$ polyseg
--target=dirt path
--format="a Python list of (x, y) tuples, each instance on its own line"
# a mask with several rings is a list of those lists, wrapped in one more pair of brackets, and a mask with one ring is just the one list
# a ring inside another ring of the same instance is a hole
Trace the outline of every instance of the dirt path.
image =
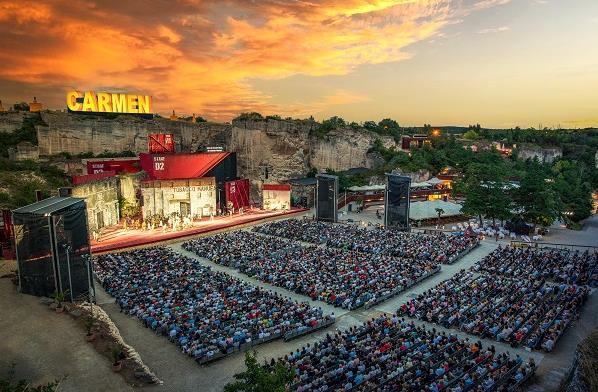
[(0, 329), (2, 336), (0, 343), (0, 376), (6, 376), (11, 363), (15, 364), (15, 379), (25, 379), (35, 384), (49, 382), (66, 375), (68, 377), (61, 383), (60, 392), (99, 391), (134, 391), (124, 381), (121, 376), (112, 372), (110, 362), (83, 340), (85, 332), (78, 326), (73, 318), (65, 314), (57, 314), (48, 309), (46, 305), (41, 304), (39, 298), (28, 295), (18, 294), (10, 279), (0, 279)]

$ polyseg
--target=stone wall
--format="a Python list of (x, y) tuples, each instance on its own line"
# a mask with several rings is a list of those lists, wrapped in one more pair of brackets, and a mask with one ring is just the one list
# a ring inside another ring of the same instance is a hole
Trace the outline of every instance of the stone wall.
[(0, 132), (7, 133), (12, 132), (17, 129), (19, 129), (22, 125), (24, 118), (28, 117), (30, 114), (29, 112), (13, 111), (7, 112), (0, 112)]
[(562, 157), (562, 148), (558, 147), (545, 148), (537, 147), (520, 147), (518, 150), (518, 157), (524, 160), (537, 158), (539, 162), (549, 164), (553, 163), (557, 158)]
[(119, 191), (119, 177), (111, 177), (102, 180), (76, 186), (72, 188), (72, 197), (78, 197), (85, 198), (87, 209), (88, 221), (88, 225), (90, 232), (99, 230), (102, 227), (107, 227), (117, 224), (120, 217), (119, 214), (118, 195)]
[(9, 159), (17, 161), (24, 160), (31, 160), (35, 161), (39, 159), (38, 147), (33, 145), (28, 142), (20, 142), (16, 147), (8, 148)]

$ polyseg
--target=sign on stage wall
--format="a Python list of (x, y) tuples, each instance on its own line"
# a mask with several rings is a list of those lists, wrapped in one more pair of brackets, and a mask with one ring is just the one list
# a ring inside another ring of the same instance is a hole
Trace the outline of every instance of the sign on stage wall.
[(250, 203), (249, 199), (250, 185), (249, 179), (242, 179), (233, 181), (225, 182), (225, 195), (227, 203), (231, 203), (235, 210), (239, 209), (241, 207), (249, 207)]
[(153, 115), (152, 97), (148, 95), (102, 92), (87, 91), (83, 92), (74, 90), (67, 93), (66, 100), (68, 111), (78, 113), (119, 113), (126, 114), (149, 115)]
[(213, 168), (220, 163), (231, 154), (227, 152), (219, 153), (178, 154), (155, 154), (139, 153), (141, 168), (147, 173), (149, 178), (155, 180), (172, 180), (179, 179), (200, 178), (204, 176)]
[(263, 208), (266, 210), (289, 210), (291, 205), (290, 201), (291, 197), (291, 186), (287, 184), (263, 184), (262, 190), (263, 192)]
[(114, 172), (118, 174), (123, 173), (138, 173), (141, 169), (139, 159), (135, 158), (130, 159), (114, 160), (89, 160), (86, 162), (87, 168), (87, 174), (95, 174), (107, 172)]

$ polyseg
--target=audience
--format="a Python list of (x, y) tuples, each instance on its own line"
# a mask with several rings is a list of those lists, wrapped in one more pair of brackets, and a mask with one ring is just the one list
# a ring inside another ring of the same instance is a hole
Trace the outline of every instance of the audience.
[(156, 247), (124, 253), (99, 256), (95, 259), (95, 271), (100, 282), (110, 295), (114, 296), (123, 311), (139, 318), (145, 326), (150, 328), (160, 335), (166, 336), (186, 353), (200, 362), (212, 359), (217, 355), (230, 353), (245, 343), (251, 343), (259, 339), (278, 337), (290, 332), (305, 332), (325, 319), (321, 309), (312, 307), (264, 290), (220, 272), (214, 272), (198, 263), (198, 261), (178, 254), (168, 248)]
[(551, 285), (542, 280), (516, 280), (501, 276), (479, 275), (472, 272), (461, 271), (450, 279), (444, 281), (401, 306), (398, 315), (406, 315), (430, 322), (437, 323), (447, 327), (455, 327), (469, 333), (510, 343), (514, 346), (522, 344), (530, 348), (543, 348), (547, 351), (552, 350), (556, 341), (566, 327), (577, 317), (581, 306), (589, 293), (589, 289), (585, 286)]
[(474, 237), (447, 235), (442, 233), (432, 234), (415, 234), (375, 227), (369, 229), (357, 225), (341, 224), (335, 224), (317, 221), (290, 219), (270, 223), (255, 227), (254, 231), (265, 234), (318, 244), (325, 244), (329, 246), (368, 253), (380, 254), (398, 257), (406, 261), (419, 260), (423, 259), (434, 262), (443, 263), (453, 263), (462, 252), (477, 244), (478, 240)]
[(200, 256), (208, 258), (215, 262), (232, 266), (248, 275), (256, 277), (261, 280), (336, 306), (348, 309), (354, 309), (369, 302), (374, 303), (409, 287), (418, 281), (438, 271), (438, 264), (425, 259), (404, 259), (381, 254), (362, 253), (318, 246), (303, 247), (297, 242), (240, 231), (189, 241), (183, 244), (184, 249), (191, 251)]
[[(333, 335), (327, 334), (326, 338), (313, 344), (308, 344), (278, 360), (294, 369), (295, 377), (289, 389), (300, 392), (311, 391), (358, 390), (444, 391), (459, 392), (471, 390), (486, 391), (508, 385), (515, 387), (525, 381), (535, 370), (534, 362), (523, 363), (520, 357), (511, 358), (508, 353), (498, 354), (493, 346), (484, 349), (481, 342), (473, 342), (468, 339), (460, 340), (455, 336), (413, 324), (395, 315), (377, 317), (361, 325)], [(265, 367), (270, 368), (276, 361), (272, 362)]]
[(553, 249), (539, 249), (505, 246), (501, 246), (478, 263), (475, 268), (479, 271), (514, 277), (528, 277), (534, 279), (544, 279), (558, 283), (596, 286), (598, 282), (598, 253), (594, 252), (574, 250), (576, 251)]

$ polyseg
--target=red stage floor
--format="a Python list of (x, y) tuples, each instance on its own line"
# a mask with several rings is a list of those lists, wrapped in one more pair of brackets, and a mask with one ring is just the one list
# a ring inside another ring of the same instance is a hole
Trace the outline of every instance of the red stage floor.
[(104, 252), (117, 250), (171, 240), (219, 230), (256, 222), (270, 218), (279, 217), (296, 214), (307, 211), (306, 209), (292, 209), (294, 210), (284, 212), (255, 210), (241, 215), (234, 215), (231, 217), (215, 217), (213, 221), (205, 219), (200, 222), (195, 222), (193, 227), (184, 230), (163, 232), (161, 227), (153, 230), (133, 230), (135, 229), (124, 230), (121, 225), (106, 230), (99, 239), (99, 241), (90, 240), (92, 253)]

